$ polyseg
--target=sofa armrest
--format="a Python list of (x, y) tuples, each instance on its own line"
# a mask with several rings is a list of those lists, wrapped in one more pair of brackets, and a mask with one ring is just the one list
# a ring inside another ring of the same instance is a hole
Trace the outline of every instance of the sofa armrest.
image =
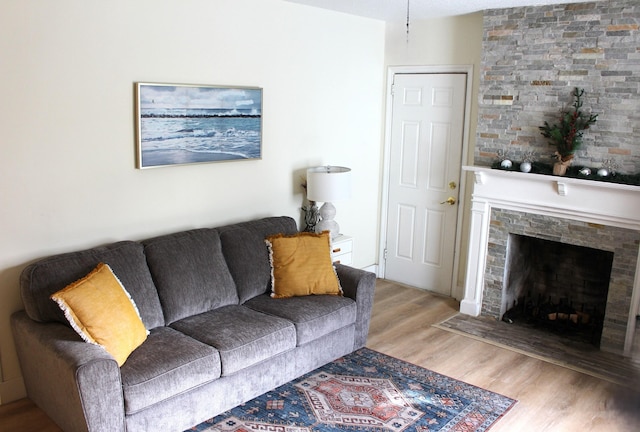
[(366, 343), (368, 335), (372, 308), (374, 299), (376, 280), (375, 274), (370, 272), (344, 265), (336, 264), (335, 266), (338, 277), (345, 296), (355, 300), (357, 307), (356, 330), (354, 345), (354, 350), (364, 347)]
[(124, 406), (120, 369), (116, 361), (103, 348), (82, 341), (72, 329), (60, 323), (38, 323), (30, 319), (23, 310), (12, 314), (11, 325), (28, 397), (37, 405), (63, 429), (68, 432), (75, 431), (125, 431)]

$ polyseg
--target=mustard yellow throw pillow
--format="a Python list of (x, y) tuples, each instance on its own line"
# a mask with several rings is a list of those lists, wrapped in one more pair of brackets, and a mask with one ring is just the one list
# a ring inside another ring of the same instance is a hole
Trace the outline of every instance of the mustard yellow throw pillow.
[(342, 290), (331, 259), (329, 231), (325, 231), (319, 234), (304, 232), (288, 236), (280, 234), (267, 237), (266, 242), (269, 248), (270, 261), (271, 265), (272, 291), (271, 298), (284, 298), (297, 296), (329, 294), (334, 295), (342, 295)]
[(146, 340), (148, 333), (140, 317), (138, 309), (129, 294), (107, 264), (100, 263), (96, 268), (83, 278), (54, 293), (51, 297), (60, 307), (74, 330), (87, 342), (101, 346), (116, 359), (117, 363), (122, 366), (131, 353)]

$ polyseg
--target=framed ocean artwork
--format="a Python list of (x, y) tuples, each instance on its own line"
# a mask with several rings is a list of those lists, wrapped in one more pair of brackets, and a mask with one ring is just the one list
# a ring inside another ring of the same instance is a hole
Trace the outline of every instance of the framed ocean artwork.
[(230, 87), (222, 86), (144, 83), (135, 83), (136, 105), (137, 167), (141, 169), (166, 166), (214, 162), (262, 159), (262, 89), (258, 87)]

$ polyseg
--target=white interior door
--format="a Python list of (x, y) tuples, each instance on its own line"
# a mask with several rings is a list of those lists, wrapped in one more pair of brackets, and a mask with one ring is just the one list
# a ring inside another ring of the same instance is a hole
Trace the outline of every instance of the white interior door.
[(426, 74), (399, 74), (394, 77), (390, 151), (386, 245), (385, 278), (446, 295), (451, 297), (458, 214), (459, 185), (463, 139), (467, 74)]

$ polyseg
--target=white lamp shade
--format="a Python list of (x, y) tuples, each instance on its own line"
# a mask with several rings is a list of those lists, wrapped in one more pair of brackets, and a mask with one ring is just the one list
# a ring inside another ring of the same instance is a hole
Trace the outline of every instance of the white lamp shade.
[(307, 198), (312, 201), (323, 202), (332, 202), (349, 199), (351, 194), (351, 169), (343, 167), (333, 166), (312, 167), (307, 170)]

